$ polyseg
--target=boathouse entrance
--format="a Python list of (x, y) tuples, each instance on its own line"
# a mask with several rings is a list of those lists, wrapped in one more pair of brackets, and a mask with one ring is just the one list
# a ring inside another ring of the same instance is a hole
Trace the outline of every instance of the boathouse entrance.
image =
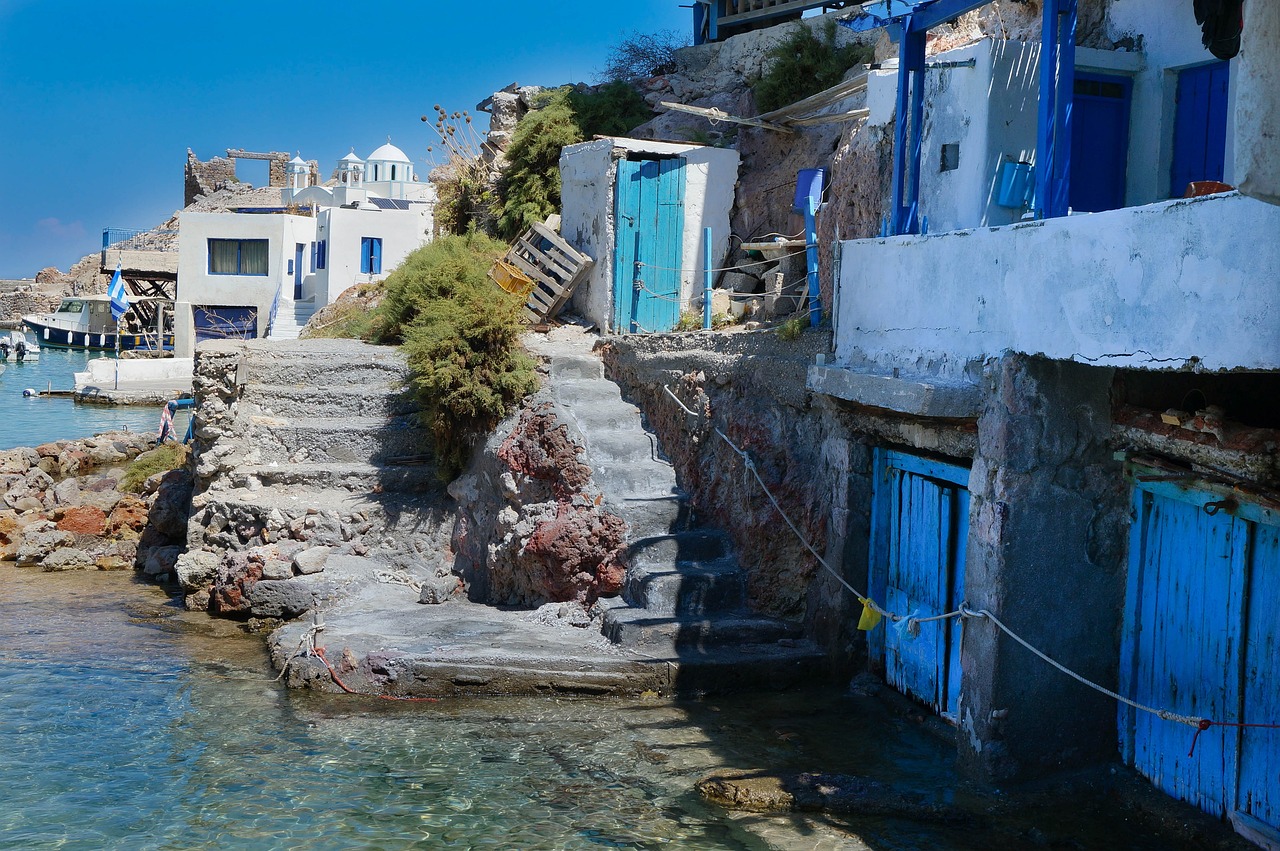
[(1280, 517), (1280, 511), (1227, 487), (1177, 478), (1135, 465), (1132, 469), (1133, 514), (1120, 671), (1120, 694), (1142, 704), (1220, 723), (1200, 732), (1192, 749), (1193, 729), (1123, 705), (1118, 715), (1122, 758), (1165, 792), (1232, 821), (1241, 830), (1280, 845), (1280, 728), (1229, 726), (1235, 724), (1280, 724)]
[[(907, 616), (926, 618), (955, 610), (963, 600), (969, 505), (969, 469), (896, 451), (876, 449), (874, 467), (869, 587), (872, 598), (883, 602), (886, 609)], [(887, 681), (897, 689), (927, 704), (953, 723), (958, 719), (961, 677), (961, 620), (954, 619), (924, 626), (915, 634), (890, 623), (868, 633), (871, 658), (882, 660)]]

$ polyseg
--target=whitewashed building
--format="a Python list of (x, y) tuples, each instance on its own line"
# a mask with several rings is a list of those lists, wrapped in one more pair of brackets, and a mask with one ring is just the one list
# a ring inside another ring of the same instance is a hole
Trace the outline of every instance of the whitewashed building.
[[(280, 206), (219, 213), (182, 213), (180, 220), (178, 276), (175, 312), (175, 346), (180, 356), (190, 356), (199, 340), (227, 336), (294, 337), (312, 314), (353, 285), (383, 280), (409, 253), (429, 241), (433, 230), (434, 195), (430, 184), (418, 182), (410, 159), (390, 142), (376, 150), (367, 162), (352, 153), (339, 160), (336, 180), (325, 186), (310, 185), (309, 166), (298, 156), (289, 163)], [(365, 180), (370, 168), (378, 174), (379, 180)]]

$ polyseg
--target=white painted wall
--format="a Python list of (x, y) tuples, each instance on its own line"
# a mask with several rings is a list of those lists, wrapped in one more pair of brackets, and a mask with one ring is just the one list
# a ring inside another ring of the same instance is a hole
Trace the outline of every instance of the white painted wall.
[(1009, 351), (1130, 368), (1280, 369), (1280, 208), (1235, 193), (994, 228), (843, 243), (836, 359), (840, 365), (959, 378), (982, 360)]
[(1238, 71), (1234, 133), (1237, 138), (1234, 167), (1235, 177), (1242, 192), (1274, 204), (1280, 204), (1280, 62), (1280, 2), (1247, 2), (1241, 54), (1233, 71)]
[(75, 387), (103, 385), (116, 380), (117, 372), (120, 382), (157, 381), (188, 381), (192, 378), (193, 360), (188, 357), (141, 359), (117, 359), (113, 357), (101, 357), (87, 361), (85, 371), (73, 373)]
[[(409, 211), (331, 207), (319, 210), (317, 238), (327, 240), (326, 269), (316, 271), (316, 307), (333, 302), (343, 291), (356, 284), (383, 280), (411, 252), (429, 241), (431, 229), (430, 208), (425, 205), (416, 205)], [(380, 274), (361, 273), (361, 246), (363, 237), (382, 238), (382, 270)]]
[[(279, 291), (281, 311), (292, 311), (293, 277), (288, 271), (289, 262), (294, 259), (296, 243), (304, 243), (304, 270), (309, 270), (309, 246), (315, 240), (316, 221), (313, 217), (280, 214), (180, 213), (178, 277), (176, 289), (175, 325), (177, 356), (191, 355), (183, 346), (192, 329), (179, 325), (191, 322), (191, 305), (256, 306), (258, 311), (260, 335), (265, 336), (272, 304)], [(212, 239), (266, 239), (269, 243), (268, 274), (264, 276), (212, 275), (208, 273), (208, 241)]]
[[(1139, 206), (1170, 197), (1169, 184), (1172, 159), (1177, 70), (1217, 61), (1203, 46), (1191, 2), (1172, 3), (1167, 0), (1117, 0), (1108, 7), (1107, 34), (1114, 41), (1141, 38), (1145, 66), (1134, 76), (1133, 99), (1130, 126), (1130, 153), (1127, 172), (1126, 203)], [(1232, 184), (1234, 131), (1228, 118), (1226, 169), (1225, 181)], [(1231, 103), (1237, 99), (1236, 84), (1238, 60), (1233, 60), (1231, 70)]]
[(582, 143), (564, 148), (560, 162), (562, 185), (561, 235), (573, 246), (596, 260), (586, 280), (580, 284), (572, 301), (576, 310), (604, 329), (611, 330), (613, 305), (614, 197), (616, 174), (615, 160), (630, 152), (677, 155), (685, 159), (685, 212), (682, 251), (681, 299), (686, 304), (702, 286), (702, 244), (704, 227), (713, 228), (712, 262), (721, 263), (727, 254), (729, 245), (729, 213), (734, 202), (739, 156), (736, 151), (705, 146), (675, 144), (617, 137)]

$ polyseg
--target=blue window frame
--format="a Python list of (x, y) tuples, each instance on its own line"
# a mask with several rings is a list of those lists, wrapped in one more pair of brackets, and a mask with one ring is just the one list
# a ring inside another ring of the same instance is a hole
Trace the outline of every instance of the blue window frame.
[(314, 265), (315, 269), (322, 270), (326, 268), (327, 240), (320, 240), (315, 245), (315, 258)]
[(381, 274), (382, 239), (373, 237), (363, 237), (361, 248), (361, 274)]
[(209, 238), (208, 243), (208, 272), (212, 275), (230, 275), (267, 276), (269, 269), (269, 241), (265, 239), (217, 239)]

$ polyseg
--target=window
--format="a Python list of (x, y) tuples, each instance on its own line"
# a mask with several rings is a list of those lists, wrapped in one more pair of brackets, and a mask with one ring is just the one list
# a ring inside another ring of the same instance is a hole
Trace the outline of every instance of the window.
[(382, 238), (363, 237), (361, 248), (361, 274), (381, 274)]
[(269, 241), (265, 239), (253, 239), (243, 240), (210, 238), (208, 242), (209, 250), (209, 261), (208, 265), (210, 274), (267, 276), (268, 272)]
[(326, 256), (327, 240), (319, 240), (315, 246), (315, 259), (314, 263), (315, 269), (322, 270), (326, 268)]

